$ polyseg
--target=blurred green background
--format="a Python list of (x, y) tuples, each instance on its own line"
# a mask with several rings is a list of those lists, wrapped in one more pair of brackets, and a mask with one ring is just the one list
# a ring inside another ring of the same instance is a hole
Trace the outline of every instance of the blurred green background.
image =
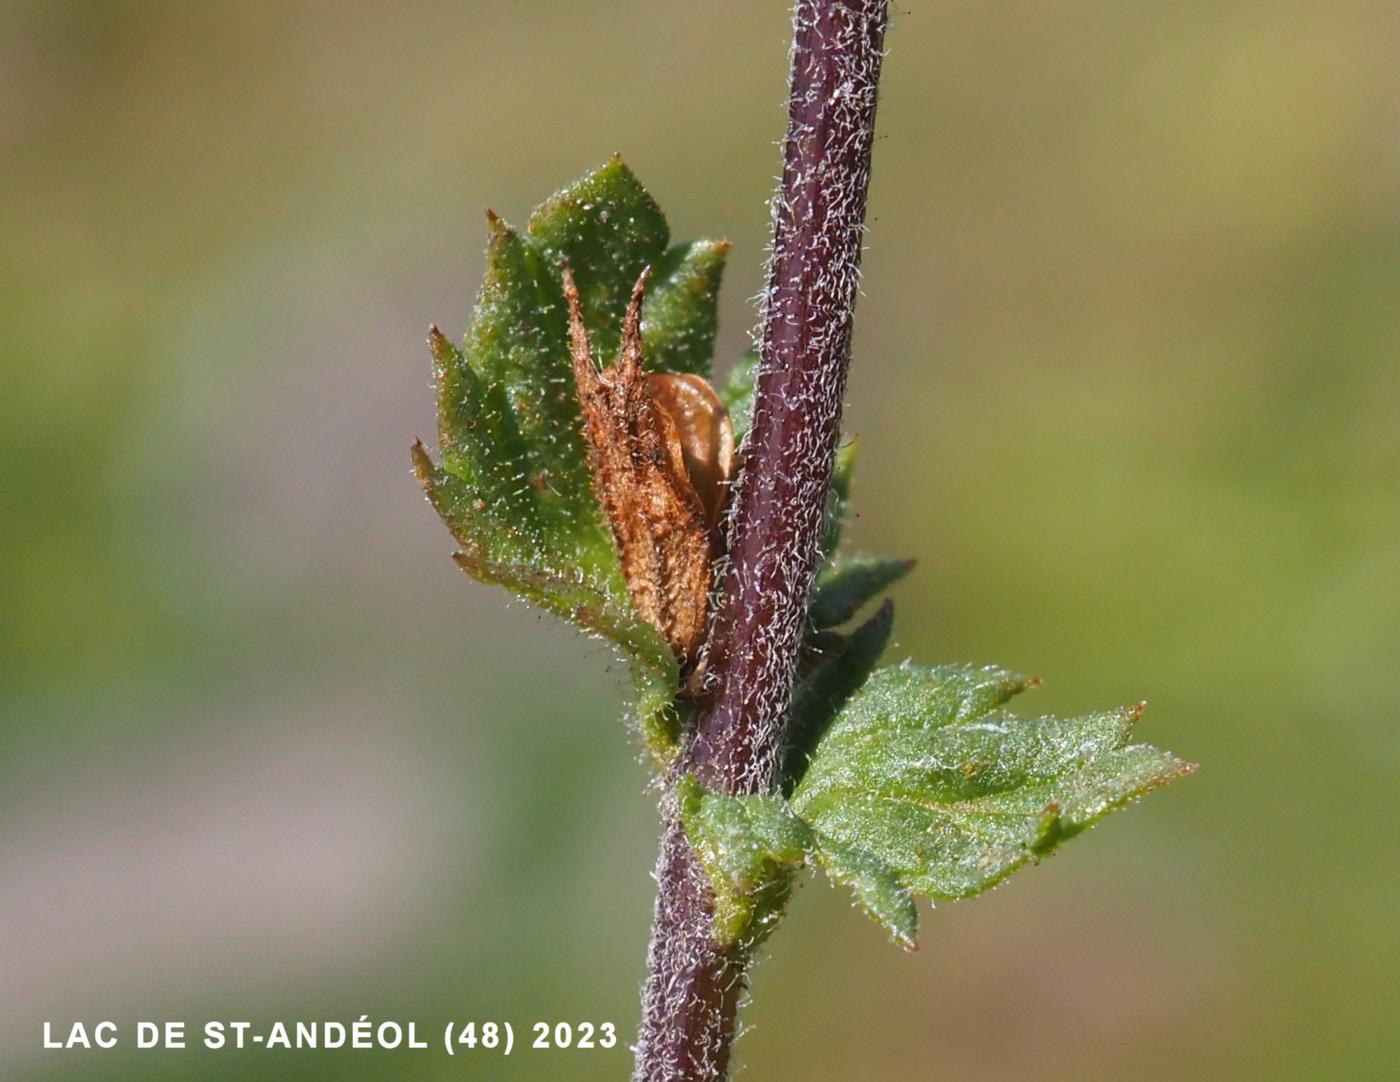
[[(45, 1053), (40, 1024), (175, 1018), (386, 1020), (611, 1020), (631, 1040), (652, 891), (654, 806), (621, 717), (621, 675), (601, 648), (466, 579), (408, 470), (408, 442), (434, 430), (423, 329), (431, 319), (460, 335), (481, 272), (485, 206), (517, 222), (556, 187), (619, 149), (667, 210), (675, 235), (731, 237), (720, 364), (747, 343), (782, 123), (788, 23), (783, 4), (7, 3), (0, 7), (0, 509), (0, 1078), (618, 1079), (628, 1052), (477, 1053)], [(1397, 1077), (1400, 557), (1400, 9), (1379, 1), (910, 3), (891, 30), (848, 419), (863, 442), (855, 541), (922, 562), (898, 590), (897, 657), (1003, 663), (1044, 674), (1034, 707), (1062, 712), (1150, 699), (1140, 735), (1198, 761), (1203, 769), (985, 898), (924, 913), (922, 950), (905, 957), (820, 880), (809, 881), (759, 969), (739, 1053), (747, 1078), (1008, 1080), (1389, 1079)]]

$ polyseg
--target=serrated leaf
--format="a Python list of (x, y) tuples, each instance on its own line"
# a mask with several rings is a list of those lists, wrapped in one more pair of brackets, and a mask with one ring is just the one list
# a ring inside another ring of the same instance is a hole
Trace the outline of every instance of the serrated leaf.
[(855, 616), (859, 609), (910, 571), (916, 561), (864, 556), (836, 557), (818, 576), (809, 605), (808, 614), (811, 625), (819, 630), (840, 626)]
[(693, 776), (687, 775), (677, 784), (677, 798), (687, 839), (711, 882), (715, 897), (713, 929), (716, 941), (724, 946), (739, 944), (750, 949), (771, 932), (790, 893), (793, 878), (814, 843), (809, 829), (781, 797), (766, 795), (733, 796), (704, 788)]
[(626, 303), (644, 266), (656, 271), (645, 301), (644, 330), (651, 372), (681, 371), (708, 375), (716, 321), (716, 298), (728, 244), (714, 240), (669, 247), (669, 229), (659, 207), (618, 157), (613, 159), (537, 207), (523, 233), (491, 214), (484, 280), (461, 348), (434, 330), (430, 337), (439, 406), (440, 464), (433, 464), (419, 444), (414, 453), (416, 471), (431, 502), (461, 545), (458, 563), (479, 579), (499, 584), (616, 645), (627, 659), (636, 683), (648, 746), (662, 763), (674, 752), (676, 728), (671, 705), (678, 692), (678, 666), (655, 630), (635, 615), (621, 574), (616, 546), (594, 494), (571, 366), (560, 260), (567, 259), (582, 295), (584, 323), (601, 362), (611, 361), (617, 352)]
[(816, 854), (826, 875), (835, 883), (849, 887), (866, 914), (886, 931), (897, 944), (908, 950), (916, 949), (917, 912), (912, 894), (901, 883), (893, 871), (882, 861), (857, 847), (817, 834), (815, 838)]
[(932, 897), (959, 898), (978, 893), (1135, 798), (1190, 771), (1191, 765), (1155, 748), (1127, 743), (1139, 709), (1125, 709), (1068, 719), (1015, 717), (999, 708), (1034, 681), (1000, 669), (954, 667), (924, 668), (905, 665), (877, 671), (837, 714), (816, 747), (792, 798), (792, 806), (820, 838), (860, 850), (882, 863), (905, 889)]

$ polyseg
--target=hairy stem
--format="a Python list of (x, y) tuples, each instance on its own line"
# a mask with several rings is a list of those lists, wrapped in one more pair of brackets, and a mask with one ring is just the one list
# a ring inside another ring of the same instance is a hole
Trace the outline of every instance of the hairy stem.
[[(804, 626), (839, 433), (862, 246), (877, 93), (887, 15), (887, 0), (796, 0), (782, 184), (774, 202), (774, 243), (763, 300), (760, 376), (730, 538), (730, 563), (711, 633), (709, 660), (711, 692), (682, 762), (708, 786), (735, 794), (771, 791)], [(708, 1082), (725, 1079), (748, 957), (740, 947), (723, 948), (711, 938), (712, 894), (680, 827), (672, 798), (662, 803), (664, 830), (657, 872), (658, 889), (634, 1082)]]
[(760, 375), (730, 545), (730, 565), (710, 649), (709, 668), (717, 688), (713, 704), (698, 725), (691, 759), (705, 784), (739, 794), (769, 790), (803, 630), (839, 433), (860, 264), (886, 6), (882, 0), (796, 4), (789, 113), (782, 184), (774, 204), (774, 244), (763, 301)]

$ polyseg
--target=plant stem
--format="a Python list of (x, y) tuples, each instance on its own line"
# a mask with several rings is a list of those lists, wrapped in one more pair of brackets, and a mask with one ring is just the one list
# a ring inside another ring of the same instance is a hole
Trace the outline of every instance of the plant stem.
[[(730, 563), (711, 633), (708, 664), (712, 692), (681, 763), (708, 787), (736, 794), (771, 791), (803, 632), (839, 434), (862, 246), (877, 93), (887, 15), (887, 0), (796, 0), (782, 182), (773, 206), (774, 242), (762, 307), (760, 375), (730, 537)], [(748, 959), (747, 950), (715, 944), (711, 934), (712, 896), (668, 796), (662, 801), (663, 835), (657, 871), (658, 889), (634, 1082), (716, 1082), (725, 1078)]]

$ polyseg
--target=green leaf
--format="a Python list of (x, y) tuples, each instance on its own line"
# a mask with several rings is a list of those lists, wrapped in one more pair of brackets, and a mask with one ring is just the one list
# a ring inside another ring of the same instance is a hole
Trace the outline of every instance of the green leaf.
[(961, 898), (983, 891), (1130, 801), (1189, 772), (1193, 766), (1151, 746), (1127, 743), (1141, 708), (1098, 713), (1070, 719), (1015, 717), (999, 708), (1035, 681), (1000, 669), (953, 667), (925, 668), (905, 665), (878, 670), (836, 715), (816, 745), (790, 803), (818, 837), (818, 854), (837, 846), (838, 875), (854, 878), (842, 846), (869, 857), (908, 891), (932, 897)]
[(414, 465), (429, 499), (462, 547), (457, 562), (474, 577), (500, 585), (614, 644), (626, 658), (635, 682), (646, 743), (659, 763), (674, 754), (678, 726), (672, 705), (678, 693), (678, 666), (656, 630), (635, 615), (621, 575), (616, 547), (592, 488), (570, 360), (559, 260), (568, 260), (580, 289), (586, 326), (601, 363), (611, 362), (618, 349), (623, 315), (634, 284), (646, 265), (655, 270), (643, 312), (649, 369), (709, 374), (716, 322), (717, 293), (728, 245), (716, 240), (669, 247), (669, 228), (658, 206), (618, 157), (551, 197), (533, 213), (523, 233), (489, 213), (485, 275), (463, 343), (459, 348), (434, 329), (429, 338), (438, 397), (440, 463), (433, 463), (420, 443), (414, 450)]
[(789, 794), (806, 771), (808, 760), (837, 712), (866, 681), (884, 651), (893, 629), (894, 605), (888, 599), (875, 614), (848, 637), (831, 634), (808, 640), (808, 664), (794, 691), (785, 729), (779, 767), (780, 787)]
[(717, 323), (718, 292), (729, 246), (727, 241), (704, 240), (672, 248), (654, 268), (650, 287), (643, 306), (643, 337), (648, 367), (652, 370), (697, 374), (708, 378), (711, 372)]
[[(896, 666), (867, 675), (889, 634), (892, 606), (888, 604), (811, 671), (795, 695), (784, 764), (790, 796), (731, 796), (706, 790), (690, 775), (676, 790), (686, 833), (716, 892), (715, 931), (722, 944), (749, 944), (766, 936), (779, 917), (803, 858), (818, 861), (831, 881), (851, 887), (859, 905), (901, 946), (914, 949), (917, 921), (913, 895), (960, 899), (985, 890), (1142, 794), (1188, 773), (1193, 766), (1151, 746), (1127, 743), (1142, 706), (1069, 719), (1014, 717), (1001, 707), (1036, 680), (995, 668)], [(809, 740), (810, 758), (799, 752)]]
[(749, 950), (773, 930), (789, 895), (795, 875), (814, 843), (809, 829), (781, 797), (765, 795), (734, 796), (706, 789), (690, 774), (677, 784), (677, 797), (686, 837), (709, 878), (715, 894), (713, 930), (716, 941), (726, 948), (736, 945)]
[[(585, 324), (595, 353), (608, 362), (619, 352), (622, 318), (632, 290), (644, 267), (660, 265), (669, 245), (669, 227), (659, 207), (617, 155), (612, 160), (560, 191), (535, 210), (528, 223), (528, 244), (546, 266), (556, 268), (562, 258), (570, 264), (582, 298)], [(553, 299), (559, 306), (560, 321), (566, 320), (561, 292), (555, 292)], [(567, 347), (560, 355), (559, 363), (568, 366)]]
[(809, 621), (818, 630), (836, 627), (847, 622), (869, 601), (913, 569), (915, 561), (864, 556), (836, 557), (818, 576), (809, 605)]
[(818, 834), (815, 838), (817, 858), (827, 876), (834, 882), (851, 888), (863, 910), (892, 937), (896, 943), (908, 950), (916, 949), (917, 912), (912, 894), (885, 863), (856, 846), (848, 845)]

